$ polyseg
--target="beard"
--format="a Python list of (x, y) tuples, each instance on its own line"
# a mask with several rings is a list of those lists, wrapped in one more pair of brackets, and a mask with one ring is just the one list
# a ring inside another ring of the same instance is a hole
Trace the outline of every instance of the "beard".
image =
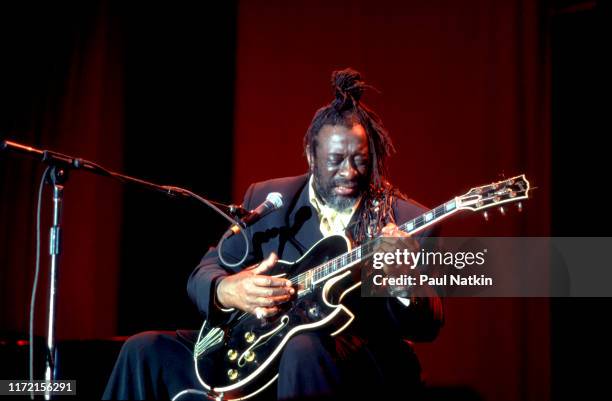
[[(315, 165), (313, 173), (314, 189), (318, 196), (324, 201), (326, 205), (338, 211), (341, 211), (354, 206), (358, 201), (367, 188), (367, 181), (363, 178), (352, 181), (341, 179), (333, 179), (335, 178), (326, 179), (321, 175), (317, 167)], [(339, 186), (345, 186), (349, 187), (356, 186), (357, 188), (354, 194), (348, 195), (341, 195), (334, 192), (334, 188)]]

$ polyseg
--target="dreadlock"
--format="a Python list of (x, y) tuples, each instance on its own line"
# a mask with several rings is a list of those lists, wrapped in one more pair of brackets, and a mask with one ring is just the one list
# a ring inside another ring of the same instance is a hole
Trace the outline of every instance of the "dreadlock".
[(305, 151), (310, 152), (310, 157), (314, 161), (317, 145), (317, 137), (324, 125), (340, 125), (350, 129), (355, 125), (360, 124), (364, 127), (368, 140), (371, 163), (369, 171), (370, 177), (369, 190), (364, 193), (357, 215), (357, 219), (349, 228), (354, 241), (361, 243), (367, 238), (371, 238), (378, 234), (387, 223), (394, 220), (392, 208), (393, 197), (404, 197), (387, 179), (387, 159), (395, 151), (388, 132), (384, 127), (379, 116), (360, 101), (365, 89), (371, 87), (361, 80), (361, 74), (350, 68), (333, 72), (331, 81), (335, 94), (335, 99), (329, 104), (317, 110), (304, 138)]

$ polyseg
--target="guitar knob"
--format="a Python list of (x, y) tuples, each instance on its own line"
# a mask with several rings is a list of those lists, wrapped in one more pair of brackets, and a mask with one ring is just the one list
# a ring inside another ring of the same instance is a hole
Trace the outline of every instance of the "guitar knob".
[(500, 213), (505, 216), (506, 213), (504, 208), (505, 207), (501, 206), (499, 208)]
[(255, 334), (254, 333), (249, 331), (245, 333), (244, 337), (248, 344), (254, 342), (255, 338)]
[(255, 358), (255, 353), (252, 351), (248, 351), (245, 355), (245, 360), (248, 362), (252, 362)]
[(522, 212), (523, 208), (522, 206), (522, 202), (518, 202), (517, 206), (517, 210), (520, 212)]
[(232, 361), (236, 360), (238, 356), (238, 352), (236, 350), (230, 349), (227, 353), (228, 358)]
[(227, 373), (228, 378), (231, 380), (236, 380), (238, 376), (238, 371), (235, 369), (229, 369)]
[(312, 319), (317, 319), (320, 317), (320, 313), (319, 306), (315, 304), (310, 306), (309, 306), (307, 310), (308, 316)]
[(489, 220), (488, 212), (486, 211), (483, 212), (483, 216), (486, 222), (487, 221)]

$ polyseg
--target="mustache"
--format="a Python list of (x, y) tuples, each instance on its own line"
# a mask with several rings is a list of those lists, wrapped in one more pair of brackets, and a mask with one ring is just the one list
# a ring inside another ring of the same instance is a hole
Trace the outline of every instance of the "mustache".
[(357, 180), (352, 181), (350, 180), (334, 180), (333, 182), (335, 186), (352, 187), (356, 186), (360, 183), (357, 182)]
[(335, 181), (333, 181), (333, 186), (337, 186), (335, 187), (341, 186), (351, 188), (355, 188), (359, 187), (359, 182), (357, 181), (337, 180)]

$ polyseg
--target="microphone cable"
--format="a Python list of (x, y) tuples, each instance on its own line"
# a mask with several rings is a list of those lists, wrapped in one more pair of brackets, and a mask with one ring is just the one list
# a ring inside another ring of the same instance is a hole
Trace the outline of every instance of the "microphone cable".
[[(247, 230), (240, 230), (246, 246), (244, 254), (240, 260), (236, 263), (230, 263), (223, 257), (222, 250), (224, 241), (232, 234), (232, 230), (227, 230), (219, 242), (218, 247), (218, 256), (221, 262), (226, 266), (230, 268), (238, 267), (245, 262), (250, 251), (250, 243), (245, 231)], [(208, 206), (221, 215), (233, 225), (239, 225), (240, 222), (232, 218), (225, 213), (212, 203), (206, 199), (188, 190), (179, 187), (169, 186), (163, 186), (169, 191), (183, 194), (193, 198)]]
[[(31, 383), (34, 379), (34, 323), (36, 295), (40, 270), (40, 252), (41, 248), (40, 239), (41, 212), (42, 206), (42, 196), (44, 188), (44, 185), (51, 167), (47, 166), (43, 173), (39, 186), (37, 203), (36, 224), (36, 255), (34, 279), (32, 288), (30, 304), (29, 319), (29, 378)], [(33, 392), (31, 392), (30, 397), (33, 401), (35, 398)]]

